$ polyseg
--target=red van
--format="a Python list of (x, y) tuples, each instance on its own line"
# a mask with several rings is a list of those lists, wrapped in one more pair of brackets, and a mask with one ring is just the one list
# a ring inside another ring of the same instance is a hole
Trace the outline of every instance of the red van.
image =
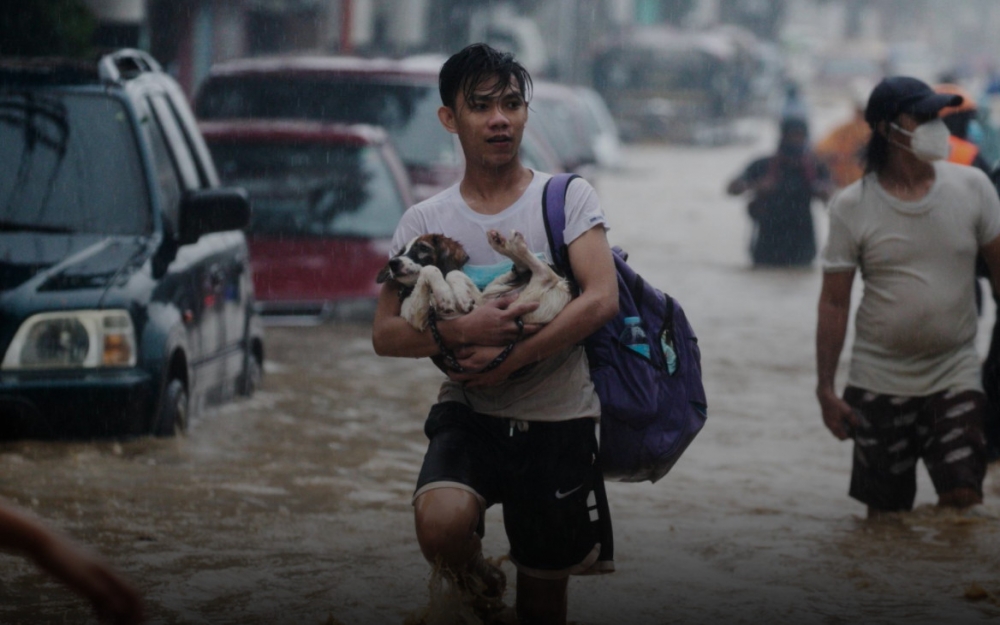
[(268, 322), (300, 323), (336, 319), (371, 318), (379, 290), (374, 278), (387, 260), (391, 239), (401, 215), (413, 201), (407, 172), (384, 130), (376, 127), (293, 120), (253, 120), (201, 122), (200, 127), (224, 182), (247, 189), (253, 214), (247, 235), (256, 294), (260, 311)]

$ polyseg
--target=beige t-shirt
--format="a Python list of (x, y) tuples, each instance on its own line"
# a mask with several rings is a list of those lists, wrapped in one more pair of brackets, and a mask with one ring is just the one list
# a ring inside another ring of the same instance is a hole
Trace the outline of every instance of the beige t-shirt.
[(860, 269), (865, 289), (855, 320), (856, 331), (847, 383), (875, 392), (916, 397), (943, 390), (981, 389), (979, 358), (974, 343), (977, 327), (974, 287), (975, 263), (978, 249), (1000, 235), (1000, 199), (986, 175), (977, 168), (938, 161), (935, 165), (936, 179), (926, 197), (914, 202), (901, 201), (885, 191), (872, 173), (844, 189), (832, 202), (828, 243), (823, 253), (823, 267), (826, 272)]
[[(491, 228), (507, 234), (515, 228), (523, 234), (530, 250), (551, 262), (541, 203), (544, 186), (551, 175), (535, 171), (531, 183), (519, 199), (497, 215), (483, 215), (472, 210), (462, 197), (457, 184), (433, 197), (408, 209), (397, 227), (392, 246), (394, 254), (415, 236), (426, 233), (441, 233), (461, 242), (471, 259), (465, 269), (476, 282), (477, 277), (503, 274), (513, 264), (489, 246), (486, 234)], [(494, 387), (466, 389), (462, 384), (445, 380), (439, 392), (438, 401), (458, 401), (483, 414), (529, 421), (560, 421), (584, 417), (599, 418), (600, 402), (591, 380), (585, 351), (582, 346), (573, 346), (538, 363), (524, 375), (509, 379)], [(563, 235), (567, 245), (595, 226), (607, 227), (597, 194), (591, 185), (582, 179), (575, 179), (568, 185), (565, 206), (566, 223)]]

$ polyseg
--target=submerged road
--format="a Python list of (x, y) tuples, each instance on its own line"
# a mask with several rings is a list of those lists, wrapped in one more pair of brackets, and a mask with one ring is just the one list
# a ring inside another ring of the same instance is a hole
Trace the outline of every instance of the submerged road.
[[(987, 478), (986, 504), (967, 514), (937, 511), (929, 479), (921, 468), (916, 511), (875, 523), (864, 520), (864, 507), (847, 497), (851, 448), (825, 431), (814, 396), (814, 329), (820, 270), (756, 271), (749, 268), (746, 249), (749, 230), (742, 201), (724, 196), (723, 186), (749, 159), (770, 149), (771, 129), (751, 127), (756, 141), (720, 148), (629, 146), (624, 169), (603, 174), (596, 184), (612, 224), (611, 241), (626, 248), (640, 274), (681, 300), (700, 338), (709, 408), (709, 423), (671, 473), (658, 484), (609, 484), (618, 571), (610, 576), (574, 579), (570, 585), (570, 620), (580, 625), (692, 623), (985, 623), (1000, 618), (1000, 490), (995, 466)], [(422, 423), (442, 375), (429, 362), (375, 357), (365, 323), (268, 329), (265, 387), (255, 397), (205, 412), (182, 439), (87, 443), (16, 442), (0, 445), (0, 492), (106, 556), (144, 591), (151, 624), (400, 624), (427, 605), (429, 571), (416, 546), (409, 500), (425, 446)], [(93, 623), (85, 604), (17, 557), (0, 555), (0, 623)], [(486, 553), (501, 557), (507, 548), (499, 509), (487, 514)], [(822, 236), (826, 216), (818, 205), (815, 213)]]

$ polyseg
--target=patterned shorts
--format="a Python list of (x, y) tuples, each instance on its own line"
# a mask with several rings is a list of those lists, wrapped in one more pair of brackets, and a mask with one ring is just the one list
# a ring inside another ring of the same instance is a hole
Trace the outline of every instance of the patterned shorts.
[(910, 397), (879, 394), (848, 386), (843, 399), (854, 408), (861, 422), (854, 434), (855, 441), (850, 496), (876, 509), (887, 511), (908, 510), (912, 508), (916, 490), (916, 463), (922, 457), (938, 495), (960, 488), (970, 488), (981, 494), (986, 468), (986, 451), (983, 430), (984, 394), (977, 391), (944, 391), (922, 397)]

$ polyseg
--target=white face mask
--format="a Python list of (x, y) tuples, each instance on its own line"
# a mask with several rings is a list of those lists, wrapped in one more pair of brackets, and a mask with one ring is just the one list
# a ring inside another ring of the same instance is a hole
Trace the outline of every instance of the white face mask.
[(893, 123), (890, 125), (895, 129), (911, 138), (910, 147), (900, 146), (914, 154), (917, 158), (928, 162), (945, 159), (949, 156), (950, 150), (949, 138), (950, 133), (946, 125), (940, 118), (937, 118), (919, 125), (914, 131), (910, 132)]

